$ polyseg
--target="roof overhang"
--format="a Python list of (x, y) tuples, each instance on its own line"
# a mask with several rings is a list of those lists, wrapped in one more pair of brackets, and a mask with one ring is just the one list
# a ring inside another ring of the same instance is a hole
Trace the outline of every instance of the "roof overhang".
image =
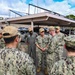
[(34, 24), (35, 25), (55, 25), (68, 26), (75, 26), (75, 21), (73, 20), (68, 19), (62, 16), (55, 15), (48, 12), (44, 12), (46, 13), (40, 13), (36, 14), (28, 15), (21, 17), (12, 18), (4, 20), (1, 20), (0, 22), (1, 24), (5, 24), (7, 22), (10, 24), (31, 24), (32, 21)]

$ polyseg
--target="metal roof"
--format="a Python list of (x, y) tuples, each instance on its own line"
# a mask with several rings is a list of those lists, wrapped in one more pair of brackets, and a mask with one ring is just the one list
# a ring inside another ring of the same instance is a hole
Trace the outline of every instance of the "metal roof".
[(75, 21), (74, 20), (70, 20), (70, 19), (63, 17), (65, 16), (60, 16), (53, 14), (49, 12), (46, 12), (42, 13), (34, 14), (30, 15), (26, 15), (21, 17), (11, 18), (4, 20), (0, 20), (1, 25), (2, 24), (5, 24), (7, 22), (10, 24), (31, 24), (32, 21), (34, 24), (35, 25), (49, 25), (47, 26), (51, 25), (55, 25), (68, 26), (75, 26)]

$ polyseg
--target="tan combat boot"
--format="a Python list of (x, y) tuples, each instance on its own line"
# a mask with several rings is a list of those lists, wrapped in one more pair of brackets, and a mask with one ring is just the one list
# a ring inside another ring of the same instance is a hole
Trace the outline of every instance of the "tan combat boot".
[(37, 72), (40, 72), (41, 70), (41, 68), (39, 66), (37, 69)]

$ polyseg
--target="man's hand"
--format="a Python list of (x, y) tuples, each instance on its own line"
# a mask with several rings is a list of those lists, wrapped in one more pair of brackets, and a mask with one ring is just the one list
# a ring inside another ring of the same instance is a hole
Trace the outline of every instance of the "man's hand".
[(40, 50), (45, 51), (46, 51), (47, 48), (43, 48)]

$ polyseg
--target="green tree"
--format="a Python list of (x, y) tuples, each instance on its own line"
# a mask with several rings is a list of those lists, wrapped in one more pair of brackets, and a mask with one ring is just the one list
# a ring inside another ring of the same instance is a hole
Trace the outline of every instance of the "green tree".
[(71, 19), (75, 20), (75, 15), (71, 14), (69, 15), (68, 15), (65, 17)]

